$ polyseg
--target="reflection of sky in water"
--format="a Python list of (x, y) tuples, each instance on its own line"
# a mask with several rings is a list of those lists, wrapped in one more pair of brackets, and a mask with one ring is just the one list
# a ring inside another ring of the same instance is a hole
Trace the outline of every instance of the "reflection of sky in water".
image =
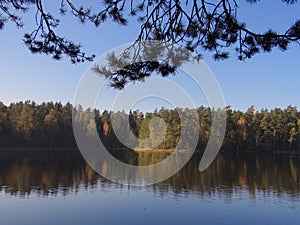
[[(26, 225), (39, 224), (115, 224), (127, 225), (154, 224), (249, 224), (298, 224), (300, 217), (300, 207), (299, 158), (291, 158), (286, 155), (274, 155), (270, 156), (251, 154), (239, 154), (239, 158), (232, 159), (225, 155), (220, 155), (206, 171), (200, 172), (196, 169), (200, 159), (196, 158), (188, 164), (177, 174), (162, 183), (144, 187), (132, 187), (124, 186), (110, 182), (96, 175), (81, 159), (77, 152), (57, 150), (45, 151), (0, 151), (0, 224), (22, 224)], [(139, 153), (136, 160), (149, 163), (153, 160), (161, 160), (160, 154)]]
[(234, 190), (234, 193), (230, 196), (217, 192), (207, 195), (200, 196), (192, 192), (183, 193), (175, 195), (172, 191), (167, 195), (145, 188), (109, 187), (104, 187), (99, 182), (96, 188), (92, 190), (80, 188), (78, 192), (65, 196), (59, 194), (56, 196), (38, 197), (34, 194), (23, 198), (12, 197), (0, 192), (1, 204), (0, 208), (1, 212), (0, 223), (3, 224), (120, 224), (124, 225), (143, 224), (297, 224), (300, 218), (299, 212), (300, 206), (298, 201), (289, 201), (287, 196), (283, 195), (279, 197), (273, 194), (267, 194), (262, 191), (257, 191), (255, 196), (250, 197), (248, 190), (243, 188)]

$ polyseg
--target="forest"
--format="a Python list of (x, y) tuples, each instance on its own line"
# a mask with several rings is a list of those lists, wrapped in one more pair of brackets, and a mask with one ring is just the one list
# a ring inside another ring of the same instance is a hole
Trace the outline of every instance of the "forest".
[[(96, 127), (100, 138), (106, 147), (111, 148), (120, 148), (125, 147), (117, 138), (112, 128), (111, 117), (114, 112), (105, 110), (101, 112), (97, 109), (82, 109), (82, 107), (73, 107), (71, 103), (62, 104), (61, 102), (45, 102), (38, 104), (33, 101), (29, 101), (12, 103), (7, 106), (0, 101), (0, 148), (32, 148), (49, 147), (54, 148), (76, 147), (76, 142), (74, 138), (72, 124), (72, 111), (74, 110), (76, 115), (82, 115), (79, 113), (93, 110), (95, 116), (95, 120), (88, 119), (83, 125), (88, 133), (94, 123)], [(232, 109), (228, 106), (226, 109), (227, 115), (227, 123), (226, 132), (222, 147), (222, 151), (227, 152), (252, 151), (288, 151), (293, 152), (300, 151), (300, 112), (296, 107), (288, 106), (284, 109), (279, 108), (255, 110), (254, 106), (249, 107), (245, 112)], [(163, 140), (154, 148), (170, 149), (174, 149), (178, 143), (180, 136), (181, 129), (180, 118), (178, 114), (178, 110), (187, 112), (191, 109), (169, 109), (163, 108), (156, 109), (152, 112), (131, 111), (127, 114), (124, 112), (116, 112), (128, 115), (130, 128), (133, 134), (141, 140), (149, 138), (151, 131), (149, 124), (152, 118), (159, 117), (164, 120), (167, 126)], [(197, 149), (204, 149), (207, 143), (210, 134), (211, 116), (213, 109), (207, 107), (201, 106), (196, 109), (198, 114), (200, 129)], [(137, 144), (136, 148), (143, 148), (150, 145), (141, 141)]]

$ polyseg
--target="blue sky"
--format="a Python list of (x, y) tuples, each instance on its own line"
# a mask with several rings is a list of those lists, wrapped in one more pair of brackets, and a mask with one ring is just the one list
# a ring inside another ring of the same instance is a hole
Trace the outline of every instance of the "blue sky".
[[(234, 52), (230, 59), (220, 62), (213, 61), (209, 55), (205, 54), (204, 60), (216, 76), (223, 91), (226, 103), (236, 109), (244, 110), (253, 104), (257, 110), (263, 108), (285, 107), (289, 105), (300, 106), (299, 90), (300, 86), (300, 72), (299, 68), (300, 50), (298, 45), (292, 45), (288, 51), (284, 52), (275, 49), (271, 54), (265, 53), (256, 56), (252, 59), (242, 62), (237, 61)], [(13, 24), (8, 23), (0, 33), (1, 58), (0, 67), (0, 101), (7, 103), (30, 99), (37, 102), (50, 101), (72, 102), (77, 87), (80, 79), (91, 63), (85, 63), (73, 65), (67, 60), (55, 61), (48, 56), (40, 55), (32, 55), (26, 48), (21, 40), (24, 33), (31, 31), (33, 18), (29, 16), (25, 18), (26, 26), (19, 31)], [(136, 38), (138, 31), (138, 26), (134, 24), (124, 27), (108, 22), (96, 29), (91, 24), (80, 25), (75, 18), (66, 17), (59, 31), (68, 37), (83, 44), (87, 53), (95, 53), (98, 57), (113, 48), (132, 41)], [(290, 26), (299, 15), (300, 9), (300, 3), (290, 6), (286, 6), (280, 1), (267, 0), (244, 8), (244, 3), (240, 5), (240, 17), (246, 22), (248, 27), (260, 31), (273, 27), (277, 30), (283, 30)], [(109, 100), (100, 99), (104, 102)]]

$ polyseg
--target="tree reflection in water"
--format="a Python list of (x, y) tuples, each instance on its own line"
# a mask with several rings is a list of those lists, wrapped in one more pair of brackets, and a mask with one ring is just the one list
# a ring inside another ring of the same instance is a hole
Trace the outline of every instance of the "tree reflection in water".
[[(267, 195), (271, 194), (282, 195), (288, 195), (292, 198), (299, 198), (300, 188), (300, 157), (283, 154), (269, 154), (242, 153), (235, 155), (220, 154), (209, 168), (203, 172), (198, 172), (198, 164), (201, 158), (199, 154), (195, 154), (187, 165), (180, 171), (172, 177), (161, 183), (145, 187), (160, 195), (168, 195), (171, 191), (173, 195), (187, 194), (192, 193), (201, 196), (213, 195), (217, 193), (221, 193), (229, 197), (233, 195), (237, 189), (243, 189), (249, 192), (249, 196), (255, 196), (256, 191), (263, 192)], [(9, 149), (0, 151), (0, 190), (12, 195), (19, 196), (24, 196), (35, 194), (42, 196), (45, 195), (55, 195), (59, 194), (66, 195), (77, 192), (81, 190), (108, 190), (112, 188), (130, 188), (109, 181), (95, 173), (94, 171), (84, 160), (77, 149), (47, 149), (30, 149), (14, 150)], [(156, 163), (167, 157), (171, 153), (153, 152), (134, 152), (130, 150), (114, 150), (113, 155), (120, 160), (126, 163), (136, 165), (147, 165)]]

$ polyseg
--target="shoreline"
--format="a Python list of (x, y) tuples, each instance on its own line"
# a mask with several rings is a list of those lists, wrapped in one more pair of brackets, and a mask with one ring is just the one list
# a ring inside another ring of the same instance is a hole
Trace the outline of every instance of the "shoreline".
[[(75, 149), (79, 150), (77, 146), (75, 147), (0, 147), (0, 151), (47, 151), (51, 150), (55, 151), (62, 150), (73, 150)], [(277, 150), (275, 151), (254, 150), (242, 150), (237, 152), (235, 151), (223, 151), (221, 149), (219, 153), (226, 154), (252, 153), (255, 154), (286, 154), (292, 156), (296, 156), (296, 157), (300, 156), (300, 151)], [(152, 153), (172, 153), (176, 151), (176, 149), (163, 149), (157, 148), (153, 149), (145, 148), (136, 148), (132, 149), (126, 148), (109, 148), (108, 150), (126, 151), (130, 150), (137, 153), (147, 152)], [(196, 149), (195, 152), (203, 152), (198, 149)]]

